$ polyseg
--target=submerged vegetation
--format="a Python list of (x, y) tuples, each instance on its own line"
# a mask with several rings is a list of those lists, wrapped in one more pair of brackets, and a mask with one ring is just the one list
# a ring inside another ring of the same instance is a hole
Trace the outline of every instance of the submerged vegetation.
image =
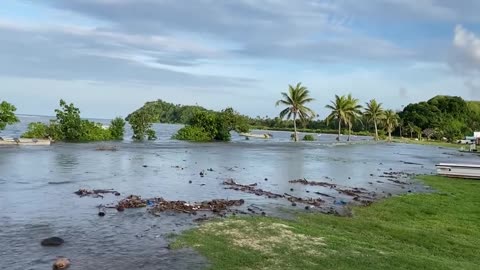
[(231, 137), (230, 131), (235, 131), (240, 133), (249, 131), (248, 119), (232, 109), (233, 108), (228, 108), (219, 112), (215, 112), (203, 110), (196, 110), (186, 126), (179, 130), (173, 137), (174, 139), (183, 140), (203, 142), (208, 141), (230, 141)]
[(21, 136), (24, 138), (51, 139), (57, 141), (77, 142), (96, 141), (119, 140), (123, 140), (125, 121), (119, 117), (112, 120), (110, 127), (104, 127), (102, 124), (93, 122), (85, 119), (81, 119), (80, 111), (73, 103), (67, 104), (64, 100), (60, 100), (60, 108), (55, 110), (56, 116), (56, 120), (51, 120), (49, 124), (38, 122), (30, 123), (27, 131)]
[(10, 125), (19, 122), (19, 121), (15, 114), (16, 108), (15, 106), (3, 100), (0, 104), (0, 131), (4, 129), (8, 125)]
[(173, 245), (178, 248), (188, 246), (195, 248), (210, 260), (212, 269), (384, 269), (388, 268), (409, 269), (476, 269), (480, 263), (477, 248), (480, 244), (480, 199), (477, 195), (480, 191), (480, 182), (469, 180), (454, 180), (432, 176), (425, 176), (419, 178), (438, 192), (426, 194), (412, 194), (391, 198), (375, 203), (368, 207), (353, 207), (352, 218), (321, 214), (303, 214), (292, 220), (262, 217), (248, 218), (234, 218), (205, 224), (180, 236)]

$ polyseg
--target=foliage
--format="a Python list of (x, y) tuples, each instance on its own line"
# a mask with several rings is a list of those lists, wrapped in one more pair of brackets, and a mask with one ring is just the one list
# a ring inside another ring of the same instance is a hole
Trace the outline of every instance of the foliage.
[(326, 108), (331, 110), (331, 113), (327, 116), (326, 120), (327, 124), (332, 121), (336, 120), (338, 124), (338, 135), (337, 140), (340, 140), (342, 123), (346, 124), (348, 127), (348, 142), (350, 139), (351, 132), (354, 122), (359, 119), (361, 113), (360, 108), (361, 110), (362, 106), (358, 104), (359, 100), (355, 98), (354, 99), (350, 93), (348, 96), (341, 96), (335, 95), (335, 100), (330, 103), (332, 104), (326, 105)]
[(122, 140), (124, 136), (125, 125), (125, 121), (124, 119), (120, 117), (117, 117), (112, 120), (109, 128), (110, 134), (112, 139), (117, 140)]
[(282, 92), (283, 99), (277, 101), (275, 106), (281, 105), (288, 106), (280, 112), (280, 119), (286, 118), (289, 119), (293, 116), (294, 134), (294, 141), (298, 140), (297, 136), (297, 132), (296, 121), (298, 116), (301, 121), (307, 121), (315, 116), (315, 112), (306, 106), (306, 103), (312, 102), (314, 99), (310, 97), (309, 90), (299, 82), (296, 86), (289, 85), (289, 89), (288, 95), (286, 92)]
[(177, 123), (186, 124), (194, 114), (195, 112), (200, 111), (209, 111), (201, 106), (195, 106), (175, 104), (166, 102), (159, 99), (160, 100), (155, 101), (147, 102), (140, 108), (134, 112), (127, 116), (126, 120), (129, 121), (132, 116), (141, 112), (147, 112), (151, 115), (151, 119), (150, 119), (152, 123)]
[[(425, 102), (410, 104), (405, 107), (403, 111), (399, 114), (404, 123), (407, 123), (406, 129), (409, 130), (411, 135), (413, 134), (413, 127), (416, 127), (414, 132), (418, 134), (418, 130), (425, 131), (435, 131), (434, 133), (428, 132), (428, 134), (423, 134), (428, 138), (434, 136), (438, 138), (445, 137), (450, 141), (454, 141), (472, 133), (474, 131), (480, 129), (480, 103), (471, 101), (466, 103), (461, 97), (447, 96), (437, 96)], [(422, 135), (420, 131), (419, 135), (420, 139)]]
[(4, 129), (7, 125), (10, 125), (19, 122), (19, 121), (15, 114), (16, 108), (15, 106), (5, 101), (0, 102), (0, 131)]
[(211, 141), (212, 139), (210, 135), (203, 128), (195, 126), (186, 126), (182, 128), (172, 137), (175, 139), (181, 140), (185, 140), (201, 142)]
[(392, 110), (386, 110), (384, 113), (383, 122), (384, 120), (384, 125), (388, 134), (388, 137), (389, 141), (392, 141), (392, 137), (391, 134), (394, 130), (399, 124), (399, 117), (397, 113)]
[(248, 132), (250, 128), (248, 123), (248, 119), (232, 109), (233, 108), (227, 108), (220, 112), (204, 111), (200, 110), (195, 112), (188, 122), (188, 124), (183, 128), (179, 130), (177, 134), (172, 137), (180, 140), (201, 141), (230, 141), (231, 137), (230, 131), (235, 131), (239, 133), (244, 132)]
[(152, 128), (152, 124), (155, 120), (155, 115), (153, 111), (145, 109), (141, 110), (137, 110), (135, 113), (130, 114), (127, 120), (131, 126), (133, 131), (133, 135), (132, 138), (136, 140), (144, 140), (146, 137), (148, 140), (152, 140), (156, 139), (155, 131)]
[(348, 217), (320, 214), (301, 214), (295, 219), (284, 219), (264, 217), (234, 218), (203, 224), (199, 228), (185, 232), (172, 244), (173, 248), (192, 247), (208, 258), (211, 263), (210, 269), (381, 269), (478, 269), (480, 258), (477, 248), (480, 244), (480, 196), (480, 182), (472, 180), (454, 180), (432, 176), (425, 176), (420, 179), (438, 192), (414, 194), (398, 196), (377, 202), (368, 207), (353, 207), (353, 217)]
[(315, 141), (315, 137), (314, 136), (310, 134), (306, 134), (303, 138), (302, 140), (305, 141)]
[(382, 119), (384, 115), (384, 111), (382, 107), (382, 103), (378, 103), (374, 98), (367, 103), (366, 102), (366, 106), (364, 114), (368, 121), (370, 121), (374, 123), (375, 131), (375, 140), (379, 140), (378, 129), (378, 122)]
[(125, 123), (123, 119), (117, 118), (111, 121), (111, 126), (108, 128), (104, 128), (102, 124), (83, 119), (80, 116), (80, 110), (73, 105), (72, 103), (68, 104), (64, 101), (60, 99), (60, 109), (56, 109), (56, 119), (47, 124), (39, 122), (29, 124), (27, 131), (21, 136), (25, 138), (40, 138), (38, 139), (48, 138), (57, 141), (97, 141), (116, 140), (123, 139), (124, 127)]

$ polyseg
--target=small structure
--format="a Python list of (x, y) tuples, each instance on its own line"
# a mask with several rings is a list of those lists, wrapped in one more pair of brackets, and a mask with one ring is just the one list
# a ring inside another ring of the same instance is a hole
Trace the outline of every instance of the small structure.
[(45, 139), (35, 139), (15, 138), (0, 138), (0, 146), (16, 145), (35, 146), (43, 145), (44, 146), (49, 145), (51, 144), (51, 140)]
[(438, 175), (445, 176), (453, 178), (463, 178), (476, 179), (480, 179), (480, 164), (465, 164), (445, 163), (441, 163), (436, 165)]

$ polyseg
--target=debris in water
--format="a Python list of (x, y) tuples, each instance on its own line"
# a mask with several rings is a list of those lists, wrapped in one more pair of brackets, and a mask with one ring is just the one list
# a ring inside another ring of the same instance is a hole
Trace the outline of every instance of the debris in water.
[(92, 190), (84, 189), (80, 189), (77, 191), (73, 193), (81, 197), (88, 196), (90, 196), (96, 198), (103, 198), (103, 195), (100, 194), (113, 194), (116, 196), (120, 196), (120, 193), (112, 189), (96, 189)]
[(58, 257), (60, 258), (57, 258), (53, 265), (53, 270), (56, 270), (67, 269), (70, 265), (71, 264), (68, 258), (62, 257)]

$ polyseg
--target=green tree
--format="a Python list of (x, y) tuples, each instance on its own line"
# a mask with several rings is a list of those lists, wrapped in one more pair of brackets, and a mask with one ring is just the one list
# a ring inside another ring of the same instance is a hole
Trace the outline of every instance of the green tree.
[(122, 140), (124, 136), (125, 126), (125, 121), (124, 119), (120, 117), (115, 117), (111, 122), (109, 129), (111, 136), (112, 139), (117, 140)]
[(4, 129), (8, 125), (10, 125), (19, 122), (19, 121), (15, 114), (16, 108), (15, 106), (5, 101), (4, 101), (0, 103), (0, 131)]
[(378, 135), (378, 122), (382, 119), (384, 115), (384, 111), (382, 107), (382, 103), (378, 103), (375, 99), (373, 99), (369, 101), (371, 102), (367, 102), (364, 114), (368, 120), (374, 123), (375, 133), (375, 140), (378, 140), (379, 136)]
[(82, 133), (82, 123), (80, 115), (80, 110), (75, 107), (73, 103), (67, 104), (62, 98), (60, 101), (60, 109), (55, 110), (57, 120), (61, 128), (64, 140), (69, 141), (79, 141), (81, 137)]
[(399, 124), (399, 117), (397, 113), (392, 110), (386, 110), (384, 113), (383, 122), (388, 134), (388, 140), (392, 142), (392, 138), (391, 134)]
[(338, 134), (337, 141), (341, 140), (340, 139), (341, 133), (341, 128), (342, 122), (346, 124), (349, 120), (350, 115), (349, 117), (350, 104), (348, 100), (345, 96), (341, 96), (335, 95), (335, 100), (333, 101), (332, 99), (331, 104), (325, 106), (326, 108), (331, 110), (331, 112), (327, 117), (326, 119), (327, 123), (331, 121), (336, 120), (338, 124)]
[(296, 86), (289, 85), (288, 93), (284, 92), (281, 93), (283, 99), (281, 99), (276, 102), (276, 106), (283, 105), (288, 107), (281, 111), (279, 116), (283, 119), (283, 118), (287, 117), (287, 120), (293, 117), (294, 133), (294, 141), (297, 142), (298, 140), (296, 121), (298, 116), (302, 120), (308, 119), (314, 116), (315, 112), (311, 109), (305, 106), (306, 104), (313, 101), (314, 99), (310, 97), (310, 93), (308, 89), (299, 82)]
[(156, 139), (155, 131), (152, 128), (152, 124), (155, 120), (155, 114), (150, 110), (138, 110), (130, 115), (127, 119), (132, 128), (134, 135), (131, 137), (135, 140), (144, 140), (146, 137), (148, 140), (152, 140)]
[(347, 141), (350, 141), (351, 134), (353, 125), (355, 121), (359, 121), (360, 117), (362, 115), (361, 108), (362, 110), (362, 106), (359, 104), (359, 100), (355, 98), (350, 94), (346, 97), (348, 105), (347, 116), (347, 123), (349, 131), (348, 137)]

